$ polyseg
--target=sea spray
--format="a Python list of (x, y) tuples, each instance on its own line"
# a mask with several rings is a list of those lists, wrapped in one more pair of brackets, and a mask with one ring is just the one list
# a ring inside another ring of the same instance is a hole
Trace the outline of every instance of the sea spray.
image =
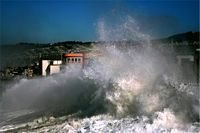
[[(181, 72), (178, 65), (176, 64), (172, 53), (168, 52), (169, 49), (161, 47), (158, 48), (154, 47), (150, 40), (151, 37), (141, 32), (135, 19), (130, 16), (125, 16), (123, 20), (116, 22), (114, 26), (110, 27), (106, 22), (102, 20), (99, 22), (100, 40), (104, 42), (103, 44), (96, 44), (96, 48), (100, 51), (101, 55), (93, 60), (84, 69), (79, 71), (74, 67), (69, 68), (64, 72), (51, 76), (27, 80), (23, 79), (6, 90), (2, 97), (2, 109), (13, 111), (27, 109), (40, 110), (54, 114), (55, 113), (65, 112), (61, 114), (66, 115), (81, 111), (81, 117), (103, 114), (102, 113), (111, 115), (115, 118), (123, 118), (128, 116), (134, 118), (141, 118), (139, 123), (134, 123), (136, 127), (135, 131), (160, 131), (162, 128), (170, 131), (174, 130), (181, 131), (187, 131), (191, 126), (190, 124), (184, 129), (183, 127), (189, 123), (197, 121), (199, 117), (198, 110), (199, 105), (197, 91), (198, 93), (198, 87), (192, 87), (188, 85), (185, 89), (181, 88)], [(146, 124), (142, 117), (147, 117), (151, 122)], [(169, 120), (171, 124), (166, 124)], [(143, 128), (144, 124), (147, 128)]]

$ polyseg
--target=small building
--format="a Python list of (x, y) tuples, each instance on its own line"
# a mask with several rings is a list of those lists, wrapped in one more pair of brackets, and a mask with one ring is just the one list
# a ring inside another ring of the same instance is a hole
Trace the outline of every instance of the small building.
[(64, 65), (69, 65), (73, 64), (76, 65), (80, 65), (83, 69), (84, 65), (84, 53), (65, 53), (67, 54), (63, 54), (63, 60), (62, 58), (63, 64)]
[(62, 61), (60, 60), (41, 60), (41, 69), (42, 73), (41, 71), (42, 76), (52, 75), (53, 74), (61, 72), (60, 71), (60, 66), (62, 63)]

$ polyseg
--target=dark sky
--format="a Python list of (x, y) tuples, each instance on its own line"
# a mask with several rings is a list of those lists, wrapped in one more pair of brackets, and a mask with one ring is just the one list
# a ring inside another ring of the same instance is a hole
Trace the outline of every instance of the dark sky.
[[(50, 43), (54, 42), (70, 40), (93, 41), (97, 40), (97, 24), (100, 19), (107, 16), (116, 16), (111, 12), (115, 10), (117, 14), (124, 13), (133, 16), (138, 22), (142, 30), (150, 34), (156, 38), (189, 31), (199, 31), (199, 0), (123, 0), (54, 0), (0, 0), (1, 18), (0, 17), (1, 31), (1, 44), (8, 44), (22, 42)], [(115, 23), (116, 20), (112, 22), (110, 23)]]

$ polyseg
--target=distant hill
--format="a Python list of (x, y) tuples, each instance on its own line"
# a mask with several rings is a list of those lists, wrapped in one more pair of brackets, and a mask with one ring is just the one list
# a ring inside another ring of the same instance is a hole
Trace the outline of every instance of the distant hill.
[(197, 42), (199, 42), (200, 36), (200, 32), (185, 32), (187, 33), (183, 33), (170, 36), (169, 37), (155, 40), (153, 41), (159, 41), (167, 43), (170, 42), (180, 42), (178, 43), (186, 41), (190, 43)]
[(198, 42), (199, 40), (199, 36), (200, 38), (199, 34), (200, 36), (199, 32), (187, 32), (185, 33), (179, 34), (168, 37), (167, 39), (172, 40), (179, 42), (187, 41), (190, 42), (196, 42), (194, 41)]
[[(40, 57), (50, 57), (54, 56), (59, 57), (63, 53), (65, 53), (71, 50), (76, 51), (87, 51), (91, 49), (92, 45), (91, 44), (93, 43), (95, 46), (95, 42), (90, 42), (72, 41), (66, 41), (62, 42), (58, 42), (53, 44), (48, 44), (28, 43), (20, 43), (13, 45), (0, 45), (0, 70), (4, 69), (4, 68), (9, 66), (12, 67), (24, 66), (33, 64), (33, 63), (38, 61)], [(160, 42), (165, 43), (167, 44), (173, 41), (174, 42), (178, 42), (180, 43), (186, 41), (190, 43), (197, 42), (199, 42), (199, 32), (188, 32), (184, 33), (175, 35), (165, 38), (154, 40), (152, 40), (153, 45), (155, 41), (159, 46)], [(134, 45), (134, 41), (128, 42), (128, 43), (132, 45)]]
[(84, 42), (70, 41), (66, 41), (64, 42), (60, 42), (52, 44), (44, 44), (24, 43), (20, 43), (13, 45), (0, 45), (0, 70), (4, 69), (6, 67), (11, 66), (9, 67), (14, 67), (30, 65), (38, 61), (40, 57), (48, 57), (57, 56), (55, 57), (61, 56), (62, 53), (65, 53), (71, 50), (76, 51), (83, 51), (88, 50), (91, 46), (91, 42)]

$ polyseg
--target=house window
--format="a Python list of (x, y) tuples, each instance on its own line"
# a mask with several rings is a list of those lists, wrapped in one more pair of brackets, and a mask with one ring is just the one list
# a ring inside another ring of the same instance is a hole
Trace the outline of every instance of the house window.
[(81, 61), (80, 57), (79, 59), (78, 57), (78, 63), (82, 62)]
[(77, 62), (77, 58), (75, 58), (75, 62)]

